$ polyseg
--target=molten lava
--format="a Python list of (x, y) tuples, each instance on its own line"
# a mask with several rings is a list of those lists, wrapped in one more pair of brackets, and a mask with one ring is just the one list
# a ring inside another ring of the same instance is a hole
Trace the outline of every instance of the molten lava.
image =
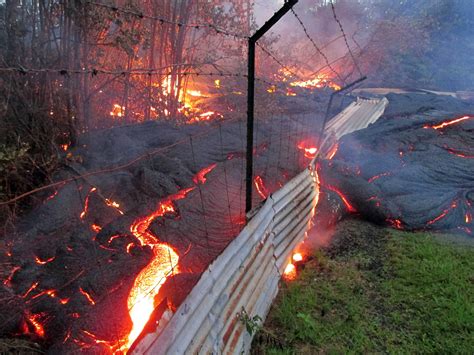
[(36, 255), (35, 259), (35, 262), (40, 265), (43, 265), (48, 263), (54, 260), (55, 258), (56, 257), (47, 258), (49, 259), (42, 260), (38, 257)]
[(341, 88), (342, 87), (330, 81), (329, 77), (327, 75), (323, 74), (319, 75), (315, 78), (304, 81), (299, 81), (291, 82), (290, 85), (294, 87), (299, 87), (311, 89), (328, 87), (333, 89), (334, 90), (340, 90)]
[(350, 213), (354, 213), (358, 211), (350, 204), (345, 195), (339, 190), (336, 187), (328, 185), (326, 187), (331, 191), (335, 192), (341, 199), (343, 202), (345, 206)]
[(91, 305), (95, 305), (96, 303), (90, 294), (91, 293), (89, 293), (81, 288), (79, 288), (80, 293), (84, 295), (84, 296), (88, 301)]
[(80, 215), (80, 219), (84, 219), (88, 211), (89, 205), (89, 200), (91, 193), (95, 192), (97, 190), (94, 186), (93, 189), (92, 187), (86, 197), (84, 204), (84, 208)]
[(133, 222), (130, 228), (131, 233), (136, 237), (142, 246), (151, 246), (153, 253), (153, 258), (149, 264), (139, 273), (129, 294), (127, 302), (130, 316), (133, 326), (124, 344), (120, 350), (125, 351), (130, 348), (133, 343), (143, 330), (155, 308), (154, 299), (168, 276), (179, 271), (177, 266), (179, 259), (177, 252), (169, 245), (161, 242), (149, 229), (150, 224), (157, 218), (176, 211), (173, 201), (179, 200), (185, 198), (188, 193), (192, 191), (195, 187), (182, 190), (174, 195), (170, 196), (159, 203), (157, 209), (149, 215), (138, 219)]
[(303, 260), (303, 257), (301, 253), (294, 253), (292, 258), (294, 262), (299, 262)]
[(433, 219), (427, 222), (427, 225), (431, 225), (444, 218), (450, 211), (451, 210), (457, 207), (457, 202), (455, 201), (453, 201), (450, 206), (450, 207), (444, 210), (440, 215)]

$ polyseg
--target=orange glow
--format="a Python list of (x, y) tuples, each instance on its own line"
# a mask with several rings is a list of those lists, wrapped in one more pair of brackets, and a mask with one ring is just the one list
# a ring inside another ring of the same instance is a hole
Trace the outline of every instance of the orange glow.
[(200, 183), (203, 184), (205, 183), (207, 179), (206, 176), (208, 174), (217, 166), (217, 163), (214, 163), (209, 166), (201, 170), (193, 177), (193, 181), (196, 185)]
[(297, 253), (293, 254), (293, 258), (292, 256), (294, 262), (298, 262), (303, 260), (303, 257), (301, 253)]
[(38, 286), (39, 282), (34, 282), (36, 283), (33, 283), (27, 291), (22, 297), (25, 298)]
[(442, 122), (441, 124), (435, 125), (425, 125), (424, 128), (432, 128), (438, 130), (446, 127), (452, 125), (465, 121), (469, 119), (473, 118), (473, 116), (464, 116), (459, 118), (447, 121)]
[(446, 148), (446, 149), (449, 153), (457, 156), (462, 158), (473, 159), (474, 157), (474, 155), (469, 155), (462, 152), (460, 152), (451, 148)]
[(63, 144), (59, 146), (65, 151), (67, 151), (69, 147), (69, 145), (67, 144)]
[(217, 78), (214, 82), (214, 84), (216, 88), (220, 88), (221, 86), (221, 81), (218, 79)]
[(276, 87), (277, 86), (274, 85), (270, 86), (267, 90), (268, 93), (275, 93), (276, 91)]
[(401, 220), (397, 219), (391, 220), (393, 219), (387, 219), (387, 222), (391, 224), (394, 228), (401, 230), (403, 229), (403, 224)]
[(55, 258), (56, 257), (52, 257), (50, 258), (45, 260), (41, 260), (39, 257), (35, 256), (35, 262), (40, 265), (43, 265), (48, 263), (54, 260)]
[(292, 90), (288, 88), (286, 94), (286, 96), (297, 96), (297, 94)]
[(79, 289), (80, 293), (84, 295), (87, 300), (88, 300), (91, 305), (95, 305), (96, 303), (90, 294), (84, 290), (80, 287)]
[(304, 151), (304, 156), (309, 159), (313, 159), (315, 157), (318, 150), (318, 148), (313, 145), (309, 142), (305, 141), (301, 141), (303, 142), (298, 143), (297, 148)]
[(294, 264), (290, 263), (286, 266), (286, 267), (283, 275), (286, 280), (292, 280), (296, 279), (296, 268)]
[(257, 191), (259, 195), (260, 195), (262, 199), (266, 199), (268, 195), (268, 192), (261, 177), (257, 175), (254, 179), (254, 183)]
[(472, 216), (470, 212), (467, 212), (465, 215), (465, 223), (468, 224), (472, 222)]

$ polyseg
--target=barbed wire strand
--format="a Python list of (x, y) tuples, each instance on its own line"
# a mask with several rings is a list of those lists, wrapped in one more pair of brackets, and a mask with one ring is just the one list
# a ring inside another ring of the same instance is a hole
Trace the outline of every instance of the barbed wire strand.
[(332, 0), (330, 2), (333, 15), (334, 19), (337, 23), (338, 24), (344, 39), (345, 44), (352, 59), (354, 63), (354, 64), (362, 78), (363, 74), (359, 66), (351, 49), (348, 43), (347, 37), (341, 22), (340, 21), (337, 16), (334, 4)]
[(324, 59), (326, 63), (327, 67), (329, 67), (332, 72), (345, 84), (345, 81), (341, 76), (331, 65), (327, 56), (326, 55), (319, 47), (310, 35), (306, 27), (303, 22), (293, 8), (291, 10), (293, 14), (301, 26), (306, 36), (312, 44), (313, 46), (316, 50)]
[(131, 15), (140, 19), (148, 19), (153, 20), (158, 22), (162, 25), (165, 24), (174, 25), (179, 27), (183, 27), (197, 29), (208, 28), (214, 30), (218, 34), (227, 36), (232, 37), (239, 40), (246, 40), (250, 37), (240, 34), (231, 32), (227, 30), (210, 23), (197, 23), (193, 24), (170, 20), (163, 17), (155, 16), (148, 15), (141, 12), (134, 11), (113, 5), (104, 4), (92, 1), (85, 1), (92, 5), (109, 9), (115, 12), (119, 12)]

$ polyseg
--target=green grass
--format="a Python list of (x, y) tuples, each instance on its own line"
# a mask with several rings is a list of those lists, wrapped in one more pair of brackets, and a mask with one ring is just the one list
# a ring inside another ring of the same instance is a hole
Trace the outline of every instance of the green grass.
[[(474, 354), (474, 243), (453, 243), (452, 239), (421, 233), (406, 233), (369, 226), (361, 222), (351, 222), (344, 231), (340, 233), (334, 246), (325, 252), (319, 252), (299, 275), (297, 280), (283, 286), (264, 326), (253, 345), (253, 353), (282, 354), (349, 353), (401, 353)], [(270, 337), (273, 341), (262, 341)]]

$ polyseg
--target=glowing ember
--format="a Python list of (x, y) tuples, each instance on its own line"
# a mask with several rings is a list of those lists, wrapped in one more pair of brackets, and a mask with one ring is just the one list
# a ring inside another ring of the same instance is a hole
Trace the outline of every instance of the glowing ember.
[(270, 86), (267, 90), (268, 93), (275, 93), (276, 91), (276, 87), (277, 86), (274, 85)]
[(296, 277), (296, 268), (294, 264), (290, 263), (286, 266), (283, 275), (286, 280), (294, 280)]
[(196, 90), (187, 90), (186, 93), (191, 96), (196, 97), (201, 97), (203, 96), (201, 92), (202, 91)]
[(214, 82), (214, 84), (216, 88), (220, 88), (221, 86), (221, 81), (218, 79), (217, 78)]
[(22, 297), (23, 298), (25, 298), (38, 286), (39, 282), (34, 282), (36, 283), (33, 283), (27, 291)]
[(472, 222), (472, 216), (470, 212), (467, 212), (465, 215), (465, 223), (468, 224)]
[(67, 144), (64, 144), (60, 145), (61, 149), (65, 151), (67, 151), (69, 147), (69, 145)]
[(88, 301), (91, 305), (95, 305), (96, 303), (90, 294), (86, 291), (81, 288), (79, 288), (80, 293), (83, 294)]
[(340, 197), (348, 211), (351, 213), (354, 213), (358, 211), (352, 206), (343, 193), (333, 186), (326, 186), (329, 190), (334, 192)]
[(314, 146), (307, 142), (303, 141), (297, 145), (297, 149), (305, 151), (304, 152), (304, 156), (309, 159), (313, 159), (315, 157), (318, 150), (317, 147)]
[(301, 253), (297, 253), (293, 254), (293, 258), (292, 256), (294, 262), (298, 262), (303, 260), (303, 257)]
[(474, 117), (474, 116), (464, 116), (459, 118), (447, 121), (442, 122), (441, 124), (435, 125), (425, 125), (424, 128), (432, 128), (438, 130), (446, 127), (452, 125), (465, 121)]
[(201, 170), (193, 177), (193, 182), (196, 184), (200, 184), (198, 183), (204, 184), (206, 181), (207, 180), (206, 175), (210, 173), (217, 165), (217, 163), (214, 163), (209, 166)]
[(268, 192), (261, 177), (257, 175), (254, 179), (254, 183), (257, 191), (258, 193), (262, 198), (262, 199), (266, 199), (268, 195)]
[(35, 258), (35, 262), (40, 265), (43, 265), (48, 263), (54, 260), (55, 258), (56, 257), (52, 257), (45, 260), (41, 260), (40, 258), (36, 256)]

